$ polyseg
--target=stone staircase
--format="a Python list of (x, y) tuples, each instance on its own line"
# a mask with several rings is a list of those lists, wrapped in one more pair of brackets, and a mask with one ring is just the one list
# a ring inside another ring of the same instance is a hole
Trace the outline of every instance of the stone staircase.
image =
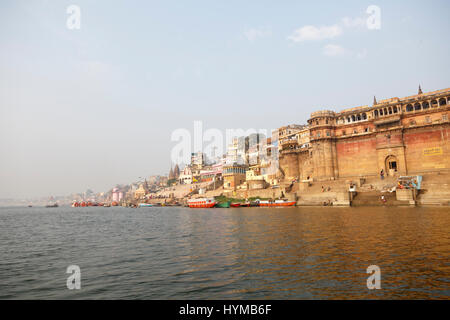
[[(369, 191), (364, 192), (358, 192), (351, 203), (351, 205), (356, 207), (361, 206), (395, 206), (410, 205), (408, 201), (400, 201), (396, 200), (396, 196), (395, 192), (389, 193), (391, 192)], [(383, 203), (381, 200), (383, 194), (387, 202)]]
[(419, 194), (417, 198), (417, 203), (420, 205), (450, 205), (450, 174), (431, 174), (429, 175), (423, 176), (422, 186)]

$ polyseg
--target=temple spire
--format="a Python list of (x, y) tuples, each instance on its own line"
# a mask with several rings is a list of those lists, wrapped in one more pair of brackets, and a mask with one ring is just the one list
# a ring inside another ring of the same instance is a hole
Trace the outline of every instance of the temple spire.
[(418, 94), (423, 94), (420, 84), (419, 85)]
[(374, 105), (378, 104), (375, 96), (374, 95), (373, 105)]

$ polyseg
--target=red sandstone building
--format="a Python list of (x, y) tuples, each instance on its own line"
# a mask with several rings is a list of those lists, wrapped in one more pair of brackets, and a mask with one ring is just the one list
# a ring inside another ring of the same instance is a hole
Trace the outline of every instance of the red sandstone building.
[(287, 179), (296, 179), (305, 180), (309, 178), (318, 181), (342, 178), (374, 176), (379, 175), (382, 169), (388, 175), (422, 174), (429, 172), (450, 172), (450, 123), (448, 118), (450, 107), (450, 88), (423, 94), (419, 86), (419, 93), (410, 97), (385, 99), (377, 102), (375, 98), (372, 106), (364, 106), (347, 109), (337, 113), (333, 111), (314, 111), (308, 121), (309, 143), (300, 147), (298, 139), (287, 139), (281, 144), (280, 157), (280, 168)]

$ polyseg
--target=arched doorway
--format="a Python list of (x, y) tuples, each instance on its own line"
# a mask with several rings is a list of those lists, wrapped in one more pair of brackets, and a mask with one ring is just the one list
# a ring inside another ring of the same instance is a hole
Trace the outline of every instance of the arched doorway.
[(399, 163), (396, 156), (392, 155), (391, 155), (386, 158), (385, 163), (386, 172), (389, 176), (393, 176), (398, 172), (399, 168)]

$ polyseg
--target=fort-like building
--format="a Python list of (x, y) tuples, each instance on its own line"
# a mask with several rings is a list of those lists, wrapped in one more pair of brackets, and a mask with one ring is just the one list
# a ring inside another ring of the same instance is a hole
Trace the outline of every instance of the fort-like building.
[(343, 178), (377, 176), (383, 170), (386, 175), (403, 175), (422, 174), (432, 172), (450, 172), (450, 124), (449, 120), (450, 100), (450, 88), (426, 93), (419, 88), (419, 94), (402, 98), (391, 98), (377, 102), (375, 98), (372, 106), (364, 106), (347, 109), (340, 112), (328, 111), (318, 111), (312, 113), (307, 126), (282, 127), (279, 131), (280, 154), (279, 158), (280, 170), (286, 179), (293, 179), (322, 181)]

